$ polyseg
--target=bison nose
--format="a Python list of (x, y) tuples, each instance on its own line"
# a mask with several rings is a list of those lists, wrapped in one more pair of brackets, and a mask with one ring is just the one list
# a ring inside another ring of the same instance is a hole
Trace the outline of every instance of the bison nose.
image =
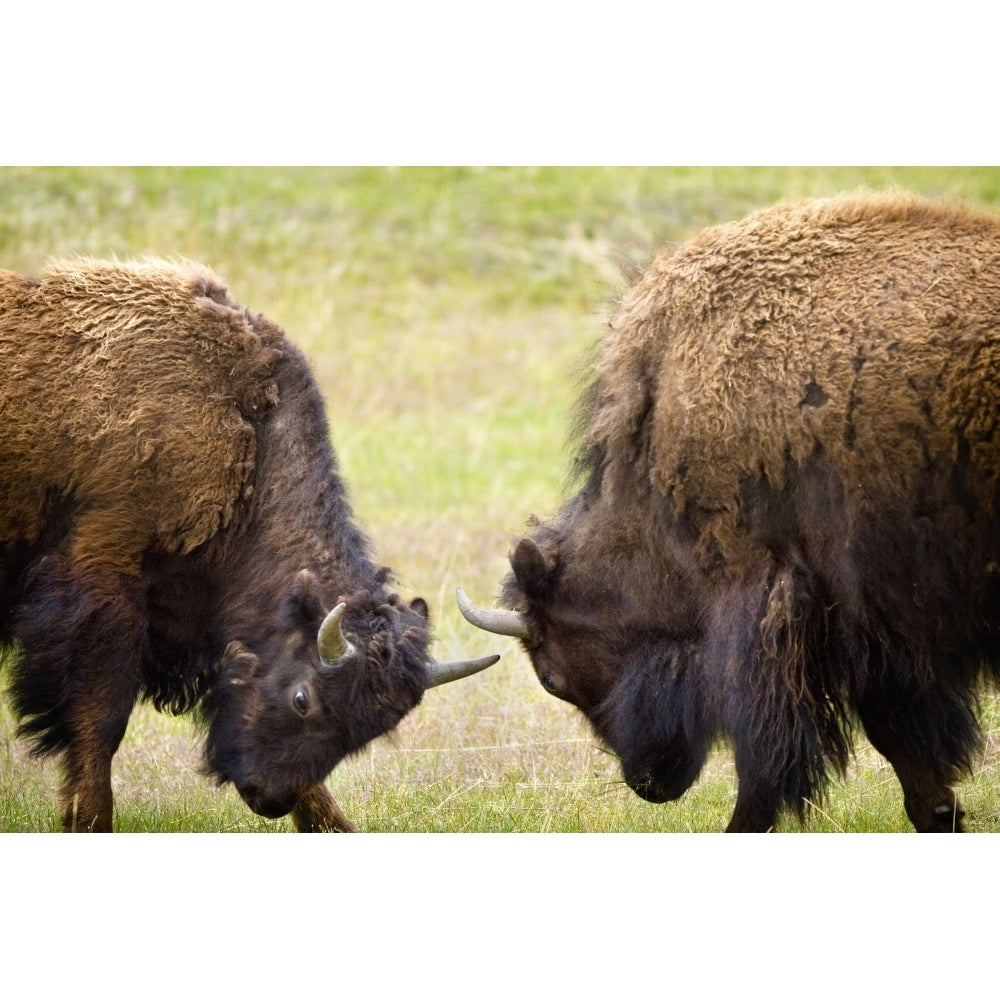
[(650, 773), (646, 772), (638, 775), (626, 775), (626, 782), (633, 792), (646, 801), (655, 804), (661, 804), (679, 797), (683, 792), (667, 787)]
[(641, 798), (648, 802), (656, 804), (661, 804), (668, 801), (668, 796), (664, 795), (662, 790), (657, 787), (652, 781), (647, 779), (630, 785), (633, 791)]
[(291, 811), (297, 799), (287, 796), (280, 796), (268, 791), (263, 782), (252, 779), (238, 786), (239, 793), (249, 808), (255, 813), (269, 819), (277, 819)]

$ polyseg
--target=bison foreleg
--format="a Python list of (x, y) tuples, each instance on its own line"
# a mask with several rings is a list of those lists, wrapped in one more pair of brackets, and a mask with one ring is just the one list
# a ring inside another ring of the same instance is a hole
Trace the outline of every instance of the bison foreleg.
[[(81, 682), (68, 721), (72, 736), (63, 756), (64, 778), (60, 794), (63, 829), (70, 832), (110, 832), (112, 828), (111, 761), (124, 735), (138, 689), (138, 666), (133, 657), (120, 648), (119, 642), (111, 642), (108, 659), (92, 660), (80, 666)], [(116, 637), (121, 642), (125, 637), (120, 631)]]
[(60, 793), (62, 827), (67, 832), (112, 832), (113, 799), (111, 781), (111, 755), (91, 745), (74, 744), (64, 755), (64, 779)]
[(927, 744), (927, 733), (933, 733), (939, 722), (922, 718), (915, 704), (912, 715), (901, 715), (900, 709), (887, 706), (880, 701), (869, 697), (860, 708), (862, 724), (875, 749), (889, 761), (902, 787), (906, 813), (917, 832), (964, 832), (964, 811), (951, 785), (959, 776), (962, 766), (934, 759), (935, 753)]
[(736, 806), (728, 830), (732, 832), (763, 832), (774, 828), (780, 809), (790, 809), (802, 818), (808, 803), (817, 800), (826, 782), (828, 765), (842, 771), (850, 754), (841, 724), (843, 710), (825, 679), (824, 653), (828, 632), (825, 604), (816, 579), (797, 565), (769, 564), (760, 582), (734, 593), (735, 607), (743, 606), (743, 615), (733, 618), (726, 658), (732, 666), (726, 697), (727, 728), (734, 748), (739, 787)]
[(756, 832), (768, 832), (774, 830), (781, 803), (781, 796), (777, 790), (766, 782), (756, 780), (753, 776), (758, 766), (755, 761), (749, 761), (737, 746), (736, 762), (739, 784), (736, 806), (725, 832), (751, 833)]
[(356, 827), (345, 815), (330, 792), (324, 784), (316, 784), (302, 796), (292, 812), (292, 818), (298, 832), (356, 832)]
[(61, 752), (65, 777), (60, 792), (62, 825), (67, 831), (110, 831), (112, 820), (111, 761), (121, 741), (139, 691), (145, 632), (143, 622), (130, 593), (127, 578), (92, 567), (82, 570), (65, 557), (53, 556), (44, 558), (29, 574), (25, 600), (18, 615), (17, 632), (23, 647), (23, 658), (15, 670), (15, 700), (22, 718), (21, 731), (34, 736), (38, 753)]

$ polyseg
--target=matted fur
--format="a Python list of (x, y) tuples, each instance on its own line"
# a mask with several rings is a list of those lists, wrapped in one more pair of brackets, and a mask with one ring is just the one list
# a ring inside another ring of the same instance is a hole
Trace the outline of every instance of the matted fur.
[(704, 232), (659, 257), (624, 298), (601, 344), (578, 417), (580, 488), (556, 518), (516, 546), (503, 601), (524, 614), (528, 650), (543, 685), (583, 709), (598, 733), (620, 756), (627, 781), (656, 802), (677, 797), (694, 779), (714, 738), (733, 744), (741, 788), (730, 830), (768, 829), (783, 806), (800, 814), (849, 759), (853, 727), (859, 722), (899, 775), (908, 814), (919, 830), (961, 828), (961, 812), (950, 786), (968, 771), (981, 737), (975, 713), (980, 685), (1000, 673), (1000, 220), (993, 216), (900, 193), (862, 193), (773, 207)]
[[(237, 306), (221, 279), (203, 267), (154, 261), (116, 264), (78, 259), (51, 263), (40, 281), (0, 271), (0, 397), (3, 401), (3, 433), (0, 442), (0, 545), (37, 541), (52, 497), (72, 496), (82, 515), (73, 535), (72, 558), (98, 560), (125, 572), (137, 571), (142, 554), (151, 544), (166, 552), (190, 552), (231, 520), (240, 494), (253, 472), (256, 442), (250, 422), (278, 401), (270, 372), (285, 340), (281, 329)], [(163, 399), (169, 394), (171, 418), (164, 421)]]
[(748, 475), (782, 491), (789, 463), (802, 464), (820, 447), (841, 472), (848, 507), (857, 507), (872, 475), (898, 499), (912, 497), (916, 481), (928, 467), (950, 468), (958, 459), (957, 428), (962, 430), (970, 464), (986, 474), (978, 499), (989, 507), (1000, 465), (1000, 439), (996, 434), (1000, 339), (983, 335), (996, 328), (1000, 303), (1000, 223), (996, 218), (899, 192), (848, 196), (768, 208), (737, 223), (711, 228), (658, 259), (625, 298), (603, 342), (598, 368), (599, 399), (589, 421), (588, 442), (616, 463), (631, 463), (644, 433), (649, 435), (648, 474), (683, 514), (689, 504), (709, 521), (702, 529), (725, 556), (737, 555), (746, 537), (739, 524), (739, 482)]

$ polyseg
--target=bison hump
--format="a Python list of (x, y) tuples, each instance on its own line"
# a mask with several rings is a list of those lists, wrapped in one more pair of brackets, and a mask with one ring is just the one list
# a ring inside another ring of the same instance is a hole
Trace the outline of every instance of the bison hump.
[(191, 551), (228, 523), (250, 488), (256, 455), (256, 425), (279, 401), (274, 371), (286, 345), (282, 329), (237, 305), (221, 278), (198, 264), (152, 260), (125, 263), (77, 259), (50, 262), (41, 281), (30, 284), (0, 279), (0, 387), (9, 413), (19, 413), (17, 425), (0, 447), (0, 473), (16, 484), (0, 513), (0, 534), (17, 522), (20, 534), (31, 535), (24, 523), (38, 517), (40, 495), (70, 496), (86, 514), (92, 537), (76, 539), (76, 547), (94, 555), (123, 546), (122, 562), (138, 558), (138, 550), (151, 544), (175, 551)]
[(1000, 340), (994, 333), (1000, 309), (1000, 220), (992, 216), (896, 194), (859, 193), (837, 198), (771, 208), (734, 223), (714, 227), (659, 258), (625, 298), (600, 351), (588, 444), (610, 464), (625, 467), (615, 481), (643, 478), (729, 543), (741, 532), (740, 494), (748, 478), (783, 491), (792, 472), (819, 455), (839, 479), (846, 503), (862, 505), (873, 495), (902, 512), (923, 504), (927, 481), (951, 483), (958, 479), (983, 492), (980, 502), (987, 503), (1000, 467)]

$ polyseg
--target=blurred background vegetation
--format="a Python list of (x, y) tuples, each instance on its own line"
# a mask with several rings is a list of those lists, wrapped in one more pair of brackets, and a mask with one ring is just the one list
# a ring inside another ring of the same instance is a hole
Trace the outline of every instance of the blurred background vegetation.
[[(361, 525), (375, 538), (378, 557), (396, 570), (403, 593), (426, 596), (436, 620), (439, 658), (500, 651), (502, 663), (476, 679), (431, 692), (400, 728), (333, 772), (331, 786), (349, 815), (365, 830), (719, 830), (727, 821), (736, 784), (728, 751), (721, 747), (699, 782), (680, 803), (657, 807), (642, 802), (621, 784), (614, 760), (597, 746), (572, 709), (543, 694), (517, 644), (475, 633), (453, 610), (456, 583), (482, 604), (493, 600), (505, 571), (507, 549), (530, 513), (549, 514), (565, 495), (570, 414), (588, 352), (598, 338), (631, 269), (706, 225), (733, 219), (775, 200), (826, 195), (859, 187), (900, 187), (988, 208), (1000, 201), (1000, 167), (514, 167), (496, 168), (0, 167), (0, 267), (38, 275), (47, 258), (78, 254), (103, 257), (179, 256), (204, 262), (224, 277), (238, 302), (277, 321), (308, 352), (327, 401), (333, 438)], [(254, 818), (230, 789), (217, 790), (198, 775), (197, 734), (187, 720), (166, 718), (139, 708), (114, 768), (119, 828), (138, 830), (287, 830), (290, 825)], [(908, 829), (897, 786), (885, 762), (860, 742), (857, 768), (814, 812), (807, 829)], [(0, 830), (55, 829), (55, 766), (29, 758), (0, 702)], [(972, 829), (997, 830), (995, 705), (985, 702), (990, 735), (980, 766), (964, 792)]]

